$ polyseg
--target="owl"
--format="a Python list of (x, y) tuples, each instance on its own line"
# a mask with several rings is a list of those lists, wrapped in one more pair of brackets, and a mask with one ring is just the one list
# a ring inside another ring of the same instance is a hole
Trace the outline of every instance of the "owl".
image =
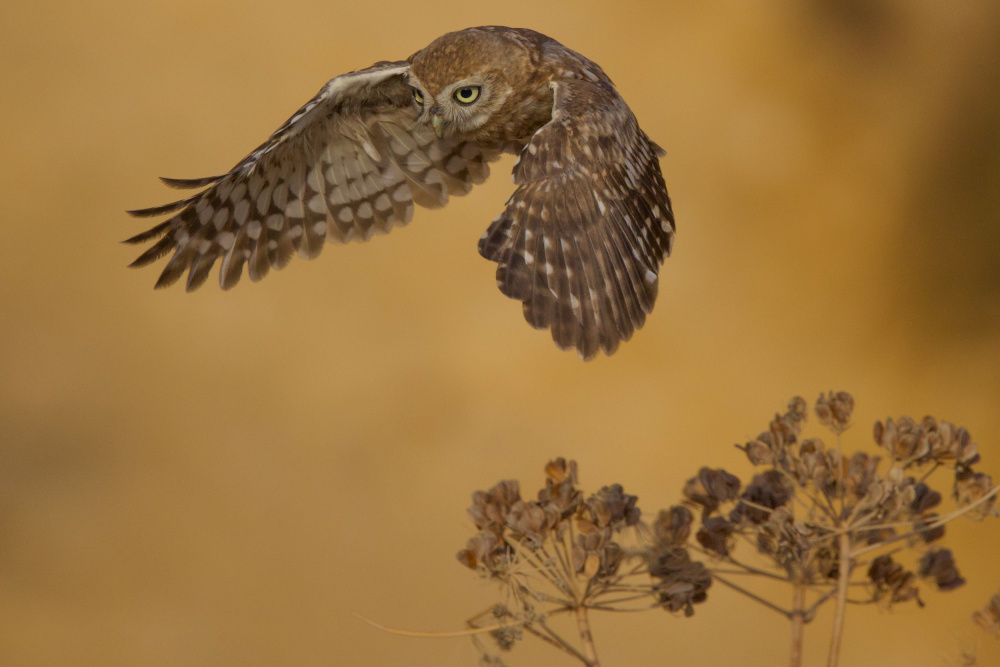
[(511, 174), (516, 189), (478, 242), (479, 254), (498, 265), (495, 278), (502, 293), (521, 302), (527, 323), (538, 329), (549, 328), (556, 344), (589, 360), (602, 350), (610, 355), (642, 325), (656, 300), (659, 268), (671, 250), (676, 226), (659, 164), (663, 150), (646, 135), (604, 71), (593, 62), (536, 31), (489, 26), (447, 33), (404, 61), (384, 62), (333, 78), (266, 141), (224, 175), (195, 179), (161, 179), (168, 186), (201, 191), (171, 204), (128, 212), (138, 217), (171, 216), (151, 229), (125, 240), (132, 245), (157, 240), (130, 265), (140, 267), (172, 252), (155, 287), (170, 286), (186, 272), (188, 292), (203, 284), (218, 259), (221, 289), (234, 287), (245, 266), (252, 282), (287, 264), (294, 253), (309, 259), (319, 255), (325, 243), (368, 239), (411, 221), (415, 206), (438, 208), (487, 179), (490, 163), (506, 152), (518, 155)]

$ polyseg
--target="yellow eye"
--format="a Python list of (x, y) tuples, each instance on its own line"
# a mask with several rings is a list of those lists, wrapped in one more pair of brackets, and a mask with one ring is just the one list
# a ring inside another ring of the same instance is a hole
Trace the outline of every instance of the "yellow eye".
[(420, 90), (413, 88), (413, 95), (415, 100), (418, 104), (423, 105), (424, 101), (424, 97)]
[(468, 86), (458, 89), (454, 94), (454, 99), (463, 104), (470, 104), (476, 101), (480, 94), (480, 86)]

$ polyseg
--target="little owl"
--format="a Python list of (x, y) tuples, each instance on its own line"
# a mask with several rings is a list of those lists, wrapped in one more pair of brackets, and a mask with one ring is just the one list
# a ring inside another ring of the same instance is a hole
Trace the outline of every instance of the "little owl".
[(610, 355), (642, 325), (656, 298), (658, 269), (671, 249), (675, 227), (669, 199), (658, 161), (664, 151), (647, 137), (601, 67), (536, 31), (490, 26), (448, 33), (404, 61), (384, 62), (333, 79), (259, 147), (224, 175), (190, 180), (162, 179), (169, 187), (206, 189), (181, 201), (129, 213), (142, 217), (171, 214), (171, 218), (126, 241), (135, 244), (162, 237), (130, 266), (143, 266), (173, 251), (155, 287), (170, 286), (187, 270), (187, 291), (203, 284), (216, 260), (221, 259), (219, 282), (224, 290), (238, 283), (244, 263), (253, 282), (286, 265), (294, 252), (305, 258), (317, 257), (326, 241), (364, 240), (410, 221), (415, 204), (430, 208), (443, 206), (451, 195), (463, 195), (489, 175), (488, 163), (507, 151), (518, 155), (511, 177), (517, 188), (479, 241), (480, 255), (498, 264), (497, 283), (503, 294), (522, 302), (525, 319), (535, 328), (550, 328), (556, 344), (590, 360), (599, 349)]

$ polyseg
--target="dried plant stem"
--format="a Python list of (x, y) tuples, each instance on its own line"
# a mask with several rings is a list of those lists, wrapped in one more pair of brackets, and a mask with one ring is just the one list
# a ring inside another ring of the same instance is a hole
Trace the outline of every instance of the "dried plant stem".
[(831, 638), (827, 667), (835, 667), (838, 663), (846, 610), (849, 583), (853, 567), (853, 558), (851, 554), (851, 542), (849, 533), (841, 533), (839, 544), (840, 561), (834, 623)]
[[(1000, 483), (992, 488), (989, 492), (969, 505), (937, 518), (933, 521), (921, 526), (920, 530), (932, 529), (943, 525), (973, 510), (989, 501), (1000, 493)], [(910, 531), (861, 549), (851, 554), (852, 558), (856, 558), (861, 555), (884, 547), (900, 540), (912, 537), (918, 531)], [(886, 527), (911, 526), (913, 522), (900, 522), (898, 523), (869, 526), (867, 530), (879, 529)]]
[(716, 572), (712, 572), (712, 579), (719, 582), (728, 587), (750, 598), (787, 618), (792, 617), (789, 611), (750, 591), (720, 576)]
[(577, 623), (583, 649), (583, 652), (587, 659), (587, 665), (590, 667), (600, 667), (591, 631), (587, 614), (587, 608), (581, 604), (575, 609)]
[(806, 586), (800, 583), (793, 584), (793, 606), (791, 612), (791, 634), (790, 667), (800, 667), (802, 663), (802, 657), (803, 639), (805, 620), (805, 604)]
[(579, 660), (584, 664), (588, 664), (588, 658), (582, 654), (550, 628), (548, 626), (545, 621), (540, 619), (536, 623), (542, 630), (538, 630), (529, 625), (524, 626), (524, 629), (536, 637), (560, 649)]

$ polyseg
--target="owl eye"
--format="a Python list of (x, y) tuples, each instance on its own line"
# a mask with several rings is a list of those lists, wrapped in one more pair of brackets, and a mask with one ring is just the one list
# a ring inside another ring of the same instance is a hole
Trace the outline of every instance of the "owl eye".
[(424, 101), (424, 97), (420, 90), (413, 88), (413, 96), (415, 100), (418, 104), (423, 105)]
[(480, 86), (468, 86), (458, 89), (454, 94), (454, 99), (463, 104), (470, 104), (474, 102), (479, 98), (480, 92)]

